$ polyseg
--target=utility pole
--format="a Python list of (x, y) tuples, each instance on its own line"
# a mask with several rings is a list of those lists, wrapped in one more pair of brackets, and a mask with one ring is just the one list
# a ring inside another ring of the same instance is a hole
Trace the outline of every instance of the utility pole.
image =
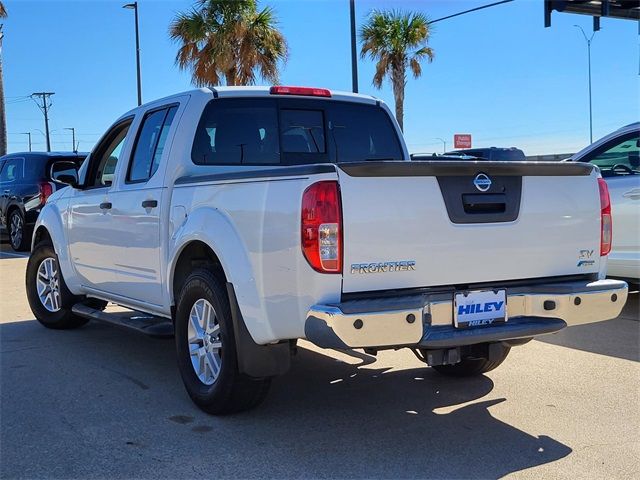
[(77, 151), (75, 137), (75, 128), (73, 127), (67, 127), (69, 128), (64, 128), (64, 130), (70, 130), (72, 133), (72, 151), (76, 152)]
[[(46, 140), (47, 152), (51, 152), (50, 137), (49, 126), (48, 109), (52, 104), (50, 101), (50, 96), (55, 94), (55, 92), (34, 92), (31, 96), (34, 100), (40, 109), (43, 111), (45, 123)], [(34, 97), (40, 97), (42, 104), (41, 106)]]
[(595, 30), (589, 38), (587, 36), (582, 27), (578, 25), (574, 25), (574, 27), (579, 28), (583, 35), (587, 44), (588, 62), (588, 84), (589, 106), (589, 113), (590, 135), (590, 144), (594, 143), (593, 142), (593, 136), (592, 113), (592, 92), (591, 69), (591, 43), (595, 34)]
[(355, 7), (355, 0), (350, 0), (350, 15), (351, 37), (351, 50), (352, 72), (352, 90), (354, 93), (358, 93), (357, 49), (356, 38), (356, 30)]
[(29, 152), (33, 151), (32, 150), (31, 132), (24, 132), (20, 134), (27, 135), (28, 137), (28, 144)]
[(441, 141), (443, 144), (443, 153), (446, 153), (446, 141), (444, 139), (437, 137), (434, 139)]
[[(3, 76), (2, 53), (2, 45), (4, 36), (3, 29), (3, 24), (0, 24), (0, 156), (7, 154), (7, 140), (6, 117), (5, 107), (4, 86)], [(6, 12), (3, 7), (0, 13), (0, 17), (5, 16), (6, 18)]]
[(138, 106), (142, 105), (141, 80), (140, 53), (139, 36), (138, 4), (138, 1), (132, 3), (124, 5), (123, 8), (128, 9), (134, 9), (135, 27), (136, 55), (137, 77), (137, 86)]

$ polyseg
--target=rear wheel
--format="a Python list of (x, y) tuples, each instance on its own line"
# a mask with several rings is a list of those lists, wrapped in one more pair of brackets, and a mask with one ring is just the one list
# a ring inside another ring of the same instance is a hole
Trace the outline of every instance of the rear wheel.
[(10, 244), (13, 250), (18, 251), (25, 251), (29, 249), (30, 239), (29, 232), (25, 225), (24, 219), (20, 211), (16, 209), (11, 214), (9, 218), (9, 230)]
[(58, 329), (67, 329), (74, 328), (84, 325), (88, 320), (72, 314), (71, 307), (81, 299), (68, 290), (58, 264), (58, 258), (51, 244), (44, 241), (36, 246), (28, 261), (26, 273), (26, 288), (28, 301), (32, 311), (39, 322), (47, 328)]
[[(503, 345), (492, 345), (492, 352), (491, 359), (483, 357), (475, 356), (471, 353), (467, 353), (463, 350), (463, 355), (462, 359), (459, 363), (452, 365), (442, 365), (432, 366), (435, 370), (444, 375), (458, 377), (466, 377), (480, 375), (488, 372), (496, 368), (504, 362), (511, 348)], [(487, 352), (490, 349), (486, 348)]]
[(196, 269), (186, 279), (177, 303), (175, 322), (175, 337), (179, 370), (189, 396), (202, 410), (215, 415), (234, 413), (250, 409), (261, 403), (266, 396), (270, 385), (270, 378), (253, 378), (239, 372), (232, 319), (229, 302), (224, 284), (207, 269)]

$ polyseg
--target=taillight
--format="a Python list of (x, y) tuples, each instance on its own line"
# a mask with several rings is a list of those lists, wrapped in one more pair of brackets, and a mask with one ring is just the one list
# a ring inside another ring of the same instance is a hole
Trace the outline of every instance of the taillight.
[(301, 222), (301, 241), (303, 253), (306, 259), (314, 270), (324, 273), (342, 273), (342, 220), (339, 188), (337, 181), (322, 181), (311, 185), (304, 192), (302, 197)]
[(331, 97), (331, 93), (328, 89), (309, 87), (283, 86), (272, 86), (270, 89), (270, 94), (287, 95), (313, 96), (320, 97)]
[(599, 191), (600, 195), (601, 217), (601, 232), (600, 251), (600, 255), (603, 256), (610, 254), (612, 243), (612, 228), (611, 207), (609, 191), (607, 184), (604, 179), (598, 178)]
[(53, 193), (53, 190), (52, 185), (46, 182), (43, 182), (39, 184), (39, 194), (40, 204), (43, 205), (45, 204), (48, 197)]

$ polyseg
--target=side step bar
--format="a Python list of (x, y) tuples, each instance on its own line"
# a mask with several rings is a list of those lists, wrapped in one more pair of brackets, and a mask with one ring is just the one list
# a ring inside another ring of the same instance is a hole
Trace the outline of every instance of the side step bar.
[(81, 303), (72, 306), (72, 312), (81, 317), (113, 325), (117, 327), (133, 330), (155, 337), (169, 338), (174, 335), (174, 328), (172, 323), (168, 318), (157, 317), (144, 313), (131, 310), (120, 312), (104, 312)]

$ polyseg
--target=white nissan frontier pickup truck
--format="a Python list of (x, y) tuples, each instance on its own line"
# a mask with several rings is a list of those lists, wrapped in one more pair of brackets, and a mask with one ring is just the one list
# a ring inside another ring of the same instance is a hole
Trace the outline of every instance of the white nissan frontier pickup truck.
[[(33, 314), (44, 326), (57, 329), (76, 328), (93, 319), (160, 336), (175, 336), (178, 366), (188, 394), (199, 407), (215, 415), (253, 408), (265, 398), (272, 377), (286, 372), (298, 338), (324, 348), (378, 350), (409, 348), (428, 365), (445, 375), (464, 376), (484, 374), (502, 363), (512, 347), (567, 327), (617, 317), (627, 298), (627, 284), (605, 278), (607, 255), (611, 249), (612, 229), (608, 191), (596, 167), (590, 164), (471, 161), (411, 161), (399, 128), (386, 106), (375, 98), (317, 88), (277, 86), (269, 88), (248, 87), (208, 88), (183, 93), (146, 104), (122, 115), (99, 141), (81, 168), (58, 169), (56, 180), (70, 185), (50, 196), (35, 225), (25, 287)], [(108, 301), (127, 309), (104, 311)]]

